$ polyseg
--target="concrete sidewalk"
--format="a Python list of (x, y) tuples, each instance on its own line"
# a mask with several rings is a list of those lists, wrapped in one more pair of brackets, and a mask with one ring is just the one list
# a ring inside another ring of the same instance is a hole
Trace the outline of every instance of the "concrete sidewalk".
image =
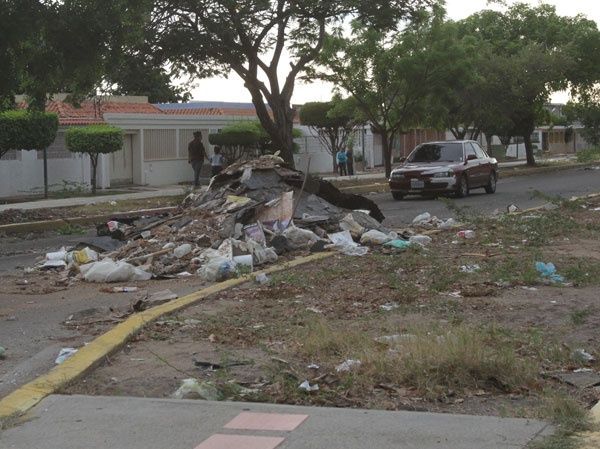
[(484, 449), (523, 448), (532, 440), (552, 431), (546, 423), (534, 420), (409, 412), (394, 412), (255, 404), (117, 397), (57, 396), (48, 397), (30, 412), (27, 422), (0, 433), (0, 447), (8, 449), (79, 449), (84, 448), (107, 449), (275, 449), (363, 449), (367, 448), (388, 449)]
[(91, 204), (108, 203), (112, 201), (117, 201), (137, 199), (145, 199), (159, 197), (183, 195), (187, 190), (184, 186), (166, 186), (165, 187), (146, 190), (137, 192), (106, 195), (84, 197), (80, 197), (42, 200), (18, 203), (0, 205), (0, 212), (11, 209), (31, 210), (45, 208), (56, 208), (87, 205)]

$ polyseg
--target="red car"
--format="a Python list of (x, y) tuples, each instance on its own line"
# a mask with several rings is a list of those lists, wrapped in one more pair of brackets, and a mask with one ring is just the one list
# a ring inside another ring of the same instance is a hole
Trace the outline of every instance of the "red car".
[(491, 194), (496, 191), (496, 183), (498, 176), (498, 164), (496, 159), (489, 157), (476, 141), (448, 141), (423, 143), (415, 148), (406, 159), (401, 166), (392, 171), (389, 181), (389, 185), (394, 199), (399, 200), (410, 194), (432, 195), (452, 193), (459, 197), (466, 197), (471, 189), (484, 188), (487, 193)]

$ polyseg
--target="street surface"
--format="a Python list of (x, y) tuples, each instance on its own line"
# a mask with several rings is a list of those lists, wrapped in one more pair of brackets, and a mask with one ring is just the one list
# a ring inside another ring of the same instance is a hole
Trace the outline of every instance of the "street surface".
[[(83, 448), (106, 449), (315, 449), (442, 449), (508, 449), (525, 448), (528, 442), (550, 430), (545, 423), (533, 420), (475, 416), (312, 407), (283, 406), (264, 404), (130, 398), (118, 397), (50, 396), (32, 411), (30, 420), (24, 424), (0, 434), (0, 447), (8, 449), (79, 449)], [(245, 414), (237, 420), (239, 425), (227, 425), (243, 412), (262, 413), (260, 416)], [(230, 440), (233, 435), (237, 436), (234, 443)]]
[[(518, 176), (502, 179), (501, 171), (496, 193), (488, 196), (482, 188), (472, 191), (470, 196), (461, 199), (457, 198), (450, 198), (451, 203), (465, 210), (469, 213), (491, 213), (497, 209), (505, 212), (508, 205), (514, 204), (523, 209), (540, 206), (548, 202), (544, 199), (534, 197), (533, 192), (537, 190), (546, 195), (553, 196), (559, 195), (567, 199), (573, 196), (581, 196), (591, 193), (600, 192), (600, 170), (573, 169), (527, 176)], [(390, 193), (370, 194), (370, 198), (377, 202), (386, 217), (386, 224), (391, 227), (404, 225), (412, 222), (413, 218), (424, 212), (428, 212), (440, 218), (454, 217), (454, 213), (448, 209), (443, 201), (435, 199), (416, 196), (410, 196), (401, 201), (394, 201)]]

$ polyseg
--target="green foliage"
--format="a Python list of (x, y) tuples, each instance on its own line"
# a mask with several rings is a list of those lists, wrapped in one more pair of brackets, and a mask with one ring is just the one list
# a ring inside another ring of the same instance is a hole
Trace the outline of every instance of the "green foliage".
[(50, 113), (42, 113), (23, 111), (12, 111), (0, 112), (0, 157), (9, 150), (41, 150), (47, 148), (55, 140), (58, 127), (58, 118), (56, 114)]
[(578, 102), (571, 102), (566, 105), (565, 109), (565, 113), (571, 121), (579, 121), (584, 127), (581, 131), (582, 135), (588, 143), (596, 147), (600, 146), (600, 89), (595, 88), (589, 91), (580, 97)]
[(66, 135), (66, 145), (70, 152), (84, 153), (92, 155), (113, 153), (122, 149), (123, 145), (123, 132), (121, 128), (105, 125), (92, 125), (84, 127), (74, 127), (67, 130)]

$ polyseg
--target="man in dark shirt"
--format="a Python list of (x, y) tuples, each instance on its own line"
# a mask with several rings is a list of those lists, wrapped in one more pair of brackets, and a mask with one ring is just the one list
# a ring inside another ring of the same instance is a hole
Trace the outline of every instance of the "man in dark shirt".
[(206, 153), (205, 148), (202, 142), (202, 135), (200, 131), (193, 132), (194, 138), (189, 144), (188, 147), (188, 163), (190, 163), (194, 171), (194, 186), (197, 187), (199, 186), (199, 182), (200, 174), (204, 160), (206, 157)]

